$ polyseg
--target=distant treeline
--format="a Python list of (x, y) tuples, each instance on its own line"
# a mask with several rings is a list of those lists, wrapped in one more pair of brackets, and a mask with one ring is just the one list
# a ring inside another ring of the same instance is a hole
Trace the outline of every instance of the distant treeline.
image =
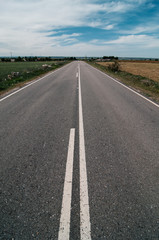
[(30, 57), (32, 56), (28, 57), (22, 57), (18, 56), (20, 57), (4, 57), (0, 58), (0, 61), (5, 62), (29, 62), (44, 61), (65, 61), (63, 60), (72, 61), (77, 59), (74, 57), (64, 57), (60, 58), (46, 57)]
[(120, 59), (118, 57), (112, 56), (105, 56), (98, 58), (99, 57), (95, 57), (87, 58), (88, 61), (114, 61)]
[(104, 61), (103, 62), (107, 61), (105, 62), (110, 61), (119, 61), (117, 60), (122, 61), (120, 60), (125, 61), (153, 61), (151, 62), (155, 61), (159, 61), (159, 59), (157, 58), (132, 58), (124, 57), (126, 58), (122, 57), (108, 56), (104, 56), (99, 58), (97, 57), (87, 57), (87, 60), (90, 61), (95, 61), (99, 62), (102, 61), (100, 62)]
[(112, 60), (118, 60), (118, 57), (110, 56), (103, 56), (103, 59)]

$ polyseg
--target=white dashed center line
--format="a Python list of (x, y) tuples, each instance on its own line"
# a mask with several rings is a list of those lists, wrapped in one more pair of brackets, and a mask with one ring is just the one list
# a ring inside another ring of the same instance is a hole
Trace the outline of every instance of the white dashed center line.
[[(78, 66), (78, 72), (76, 75), (77, 79), (78, 77), (79, 87), (79, 162), (80, 184), (80, 239), (83, 240), (91, 240), (91, 230), (90, 217), (89, 209), (88, 186), (87, 179), (86, 158), (85, 151), (84, 130), (83, 121), (82, 100), (81, 89), (80, 70), (80, 66)], [(61, 214), (59, 231), (58, 236), (58, 240), (69, 240), (70, 236), (70, 222), (71, 212), (72, 190), (73, 167), (74, 150), (75, 134), (75, 129), (71, 129), (70, 132), (70, 136), (68, 150), (67, 160), (64, 186), (63, 195)]]
[(86, 159), (85, 150), (84, 131), (83, 120), (82, 101), (81, 89), (80, 70), (80, 65), (79, 68), (79, 93), (79, 153), (80, 177), (80, 230), (81, 240), (90, 240), (91, 238), (91, 227), (90, 220), (89, 207), (88, 188), (87, 178)]
[(72, 190), (72, 185), (73, 167), (74, 151), (75, 133), (75, 129), (71, 129), (70, 131), (70, 135), (69, 142), (67, 160), (66, 167), (65, 180), (64, 184), (63, 197), (61, 213), (60, 224), (58, 238), (58, 240), (69, 240), (70, 232), (70, 224), (71, 208)]

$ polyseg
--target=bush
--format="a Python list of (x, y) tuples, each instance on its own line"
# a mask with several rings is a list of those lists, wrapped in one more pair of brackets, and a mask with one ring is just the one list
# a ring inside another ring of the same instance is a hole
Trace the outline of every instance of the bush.
[(109, 70), (115, 72), (119, 72), (120, 70), (120, 65), (118, 61), (116, 59), (113, 64), (109, 65), (108, 68)]

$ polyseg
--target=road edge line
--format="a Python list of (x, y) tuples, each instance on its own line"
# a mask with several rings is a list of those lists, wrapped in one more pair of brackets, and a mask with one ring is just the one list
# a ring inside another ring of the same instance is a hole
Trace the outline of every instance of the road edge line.
[(136, 91), (125, 85), (118, 80), (117, 80), (105, 73), (95, 67), (94, 67), (89, 64), (88, 65), (99, 72), (108, 77), (117, 83), (129, 90), (142, 98), (146, 100), (155, 106), (159, 108), (159, 104), (156, 103), (152, 101)]
[(32, 80), (32, 82), (21, 88), (12, 93), (11, 93), (8, 95), (4, 97), (0, 98), (0, 102), (1, 102), (10, 97), (13, 95), (14, 95), (19, 92), (32, 85), (42, 80), (46, 77), (50, 76), (50, 75), (55, 73), (60, 70), (69, 65), (70, 63), (66, 65), (55, 70), (50, 73), (49, 73), (37, 80)]

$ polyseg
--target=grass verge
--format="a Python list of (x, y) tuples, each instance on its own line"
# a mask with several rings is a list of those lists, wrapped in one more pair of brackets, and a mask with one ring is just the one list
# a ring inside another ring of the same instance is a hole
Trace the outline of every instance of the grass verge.
[(134, 75), (130, 73), (123, 71), (114, 72), (110, 70), (107, 66), (103, 66), (95, 62), (87, 62), (87, 63), (100, 70), (111, 76), (117, 80), (132, 88), (138, 92), (139, 92), (145, 96), (158, 103), (159, 103), (159, 83), (151, 79), (138, 75)]
[(25, 83), (25, 82), (30, 81), (45, 74), (58, 68), (61, 67), (66, 64), (70, 62), (68, 61), (60, 61), (58, 62), (31, 62), (25, 63), (21, 62), (17, 63), (0, 63), (0, 94), (2, 94), (9, 90), (14, 89), (12, 88), (18, 87)]

